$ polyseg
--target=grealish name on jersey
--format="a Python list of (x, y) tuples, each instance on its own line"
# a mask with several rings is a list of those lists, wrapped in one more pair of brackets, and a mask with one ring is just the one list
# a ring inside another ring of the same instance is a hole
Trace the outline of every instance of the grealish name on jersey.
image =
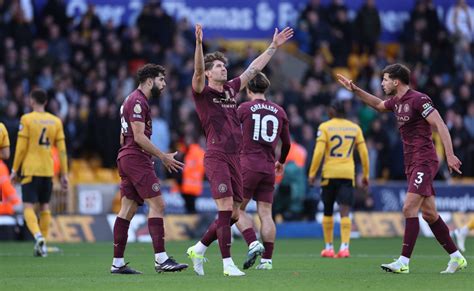
[(250, 107), (251, 111), (254, 112), (258, 110), (263, 109), (273, 112), (275, 115), (278, 111), (278, 109), (277, 109), (273, 106), (266, 104), (262, 103), (258, 103)]

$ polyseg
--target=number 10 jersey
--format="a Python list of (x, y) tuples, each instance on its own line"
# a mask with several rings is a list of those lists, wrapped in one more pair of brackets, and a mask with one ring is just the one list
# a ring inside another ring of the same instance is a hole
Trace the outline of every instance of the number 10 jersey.
[[(243, 168), (251, 169), (256, 172), (271, 173), (275, 171), (275, 148), (281, 138), (283, 144), (289, 144), (290, 142), (288, 118), (285, 111), (281, 107), (274, 103), (266, 100), (255, 100), (241, 104), (238, 109), (238, 116), (242, 124), (243, 140), (243, 144), (241, 152), (241, 163)], [(282, 161), (284, 163), (285, 155)]]

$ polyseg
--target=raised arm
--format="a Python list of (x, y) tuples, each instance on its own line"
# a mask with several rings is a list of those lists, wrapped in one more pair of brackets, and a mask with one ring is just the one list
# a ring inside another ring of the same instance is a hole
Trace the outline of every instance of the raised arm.
[(174, 159), (174, 157), (178, 152), (170, 153), (164, 153), (160, 151), (157, 147), (153, 145), (149, 138), (145, 134), (145, 123), (137, 121), (132, 121), (134, 122), (130, 122), (131, 126), (134, 136), (134, 141), (144, 150), (153, 156), (159, 158), (163, 163), (169, 172), (173, 171), (177, 172), (183, 169), (184, 164)]
[(277, 48), (283, 44), (292, 37), (294, 32), (292, 28), (287, 27), (282, 31), (280, 33), (276, 27), (272, 42), (266, 50), (254, 60), (244, 72), (239, 76), (241, 81), (241, 85), (240, 90), (246, 87), (247, 83), (252, 79), (264, 68), (275, 53)]
[(363, 102), (380, 112), (384, 112), (389, 111), (384, 105), (384, 101), (381, 99), (365, 91), (357, 86), (350, 80), (344, 76), (340, 74), (337, 74), (337, 78), (338, 82), (348, 90), (355, 93)]
[(450, 173), (452, 173), (453, 170), (460, 174), (463, 174), (460, 170), (461, 162), (454, 154), (452, 142), (448, 129), (446, 125), (439, 114), (438, 110), (434, 110), (433, 112), (426, 117), (427, 122), (433, 127), (435, 127), (440, 135), (444, 148), (446, 155), (447, 162)]
[(202, 45), (202, 41), (203, 37), (202, 28), (200, 24), (196, 24), (195, 28), (196, 44), (194, 60), (194, 73), (192, 79), (192, 87), (195, 92), (200, 93), (204, 90), (205, 84), (205, 72), (203, 50)]

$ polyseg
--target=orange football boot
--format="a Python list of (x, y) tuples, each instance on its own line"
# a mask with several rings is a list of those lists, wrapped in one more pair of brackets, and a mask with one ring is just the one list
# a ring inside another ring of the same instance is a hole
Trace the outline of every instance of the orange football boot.
[(321, 252), (321, 257), (333, 258), (335, 255), (334, 250), (332, 249), (323, 249)]
[(349, 249), (343, 249), (345, 250), (340, 250), (335, 257), (338, 258), (346, 258), (350, 257), (350, 254)]

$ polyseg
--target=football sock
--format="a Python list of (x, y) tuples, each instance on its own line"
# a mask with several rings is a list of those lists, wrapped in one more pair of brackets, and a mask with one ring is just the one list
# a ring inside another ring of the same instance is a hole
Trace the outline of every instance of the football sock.
[(398, 260), (404, 265), (409, 265), (410, 258), (404, 256), (400, 256)]
[(454, 251), (456, 252), (450, 254), (450, 258), (461, 258), (463, 257), (461, 253), (460, 254), (459, 250)]
[(215, 221), (211, 223), (211, 224), (202, 238), (201, 241), (202, 244), (207, 247), (214, 241), (217, 239), (217, 232), (216, 234), (218, 220), (216, 219)]
[(156, 262), (160, 264), (161, 264), (167, 260), (169, 258), (166, 252), (162, 252), (160, 253), (155, 253), (155, 262)]
[(474, 229), (474, 218), (470, 220), (467, 226), (468, 229), (470, 230)]
[(47, 239), (49, 228), (49, 227), (51, 220), (51, 212), (50, 210), (40, 211), (40, 216), (39, 225), (42, 236), (46, 239)]
[(164, 239), (164, 231), (163, 218), (153, 217), (155, 218), (148, 218), (148, 226), (153, 245), (154, 251), (155, 254), (165, 252)]
[(343, 245), (344, 245), (344, 249), (348, 248), (349, 242), (350, 242), (351, 226), (351, 219), (348, 217), (342, 217), (340, 222), (341, 242), (341, 249), (343, 249)]
[(262, 255), (262, 259), (267, 259), (271, 261), (272, 257), (272, 255), (274, 247), (274, 243), (272, 242), (263, 242), (264, 247), (265, 249)]
[(122, 265), (126, 265), (125, 264), (124, 258), (113, 258), (112, 266), (114, 266), (110, 269), (115, 269), (114, 267), (118, 268), (124, 266)]
[(341, 243), (340, 247), (340, 251), (344, 250), (349, 249), (349, 243)]
[(250, 246), (250, 244), (257, 240), (255, 232), (253, 228), (251, 227), (252, 228), (245, 229), (242, 233), (243, 237), (245, 240), (248, 246)]
[[(130, 223), (130, 221), (126, 220), (117, 216), (114, 226), (113, 232), (114, 238), (114, 258), (123, 258), (126, 245), (128, 237), (128, 231)], [(113, 264), (116, 266), (118, 265)]]
[(40, 228), (38, 224), (38, 220), (33, 208), (28, 207), (24, 209), (24, 218), (26, 222), (27, 227), (33, 236), (34, 236), (36, 240), (41, 234)]
[(322, 222), (323, 230), (324, 240), (326, 244), (326, 249), (329, 243), (330, 244), (332, 249), (333, 237), (333, 232), (334, 224), (333, 217), (331, 216), (323, 216)]
[(223, 258), (223, 267), (225, 268), (230, 265), (234, 265), (234, 263), (231, 257), (227, 257), (229, 258)]
[(263, 263), (269, 262), (272, 263), (272, 259), (269, 259), (261, 258), (260, 262)]
[(231, 231), (230, 222), (232, 211), (218, 211), (217, 228), (216, 230), (219, 246), (221, 253), (223, 259), (232, 257), (231, 256), (230, 248), (231, 244)]
[(447, 226), (441, 217), (440, 215), (438, 218), (434, 223), (429, 225), (433, 233), (438, 241), (448, 253), (449, 254), (451, 254), (457, 251), (457, 248), (452, 239), (449, 233), (449, 230)]
[(208, 247), (205, 245), (200, 241), (198, 241), (194, 247), (194, 251), (199, 254), (203, 255), (206, 251)]
[(411, 218), (406, 218), (404, 236), (402, 250), (401, 255), (407, 258), (410, 258), (414, 248), (416, 242), (420, 227), (419, 225), (419, 221), (418, 217), (409, 217)]

